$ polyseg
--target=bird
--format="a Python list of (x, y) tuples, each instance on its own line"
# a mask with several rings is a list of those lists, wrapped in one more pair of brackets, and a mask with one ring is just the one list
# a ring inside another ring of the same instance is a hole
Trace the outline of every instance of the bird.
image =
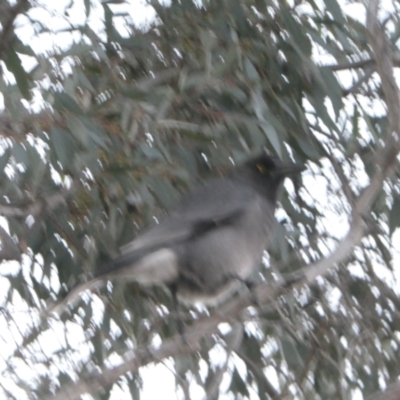
[(88, 281), (78, 285), (67, 295), (65, 299), (51, 310), (55, 312), (69, 304), (75, 302), (81, 292), (93, 289), (115, 280), (133, 281), (146, 286), (153, 285), (163, 285), (169, 288), (178, 300), (188, 305), (199, 303), (209, 306), (217, 305), (229, 297), (238, 287), (240, 283), (246, 281), (257, 269), (261, 262), (264, 251), (272, 240), (276, 223), (275, 212), (279, 191), (285, 178), (300, 174), (306, 167), (292, 162), (285, 162), (264, 150), (240, 165), (236, 165), (223, 177), (209, 179), (198, 185), (182, 196), (175, 206), (156, 224), (146, 229), (132, 241), (121, 247), (119, 255), (111, 262), (106, 271)]

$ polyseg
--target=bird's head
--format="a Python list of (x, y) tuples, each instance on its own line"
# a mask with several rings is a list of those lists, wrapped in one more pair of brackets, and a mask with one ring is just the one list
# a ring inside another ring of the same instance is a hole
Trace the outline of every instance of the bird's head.
[(291, 162), (286, 162), (281, 160), (277, 157), (269, 154), (264, 150), (260, 155), (250, 159), (244, 164), (246, 168), (249, 168), (252, 172), (269, 178), (282, 180), (286, 177), (294, 176), (305, 170), (305, 166), (303, 165)]
[(241, 176), (240, 180), (248, 179), (248, 183), (260, 192), (262, 192), (268, 197), (272, 199), (276, 199), (277, 192), (281, 184), (286, 177), (294, 177), (304, 170), (305, 170), (305, 166), (297, 163), (283, 161), (276, 157), (269, 154), (264, 150), (262, 153), (246, 161), (242, 166), (238, 167), (238, 176)]

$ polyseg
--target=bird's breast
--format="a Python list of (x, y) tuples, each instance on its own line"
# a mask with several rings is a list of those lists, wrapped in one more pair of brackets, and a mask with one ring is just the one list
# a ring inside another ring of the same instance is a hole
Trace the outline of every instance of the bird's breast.
[(275, 225), (274, 206), (260, 198), (256, 198), (246, 206), (243, 213), (229, 223), (209, 230), (192, 241), (184, 243), (177, 250), (180, 274), (180, 281), (178, 293), (183, 298), (187, 297), (193, 299), (196, 291), (201, 298), (201, 302), (206, 302), (204, 298), (209, 297), (211, 302), (216, 298), (224, 297), (225, 291), (230, 291), (235, 286), (250, 276), (261, 262), (263, 252), (267, 245)]

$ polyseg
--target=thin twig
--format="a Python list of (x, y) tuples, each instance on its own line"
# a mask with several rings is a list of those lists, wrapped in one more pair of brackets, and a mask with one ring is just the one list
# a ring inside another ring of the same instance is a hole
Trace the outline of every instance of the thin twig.
[(76, 190), (76, 185), (71, 185), (70, 188), (61, 190), (60, 192), (52, 195), (46, 198), (38, 199), (34, 202), (27, 206), (0, 205), (0, 215), (8, 218), (13, 217), (17, 217), (24, 218), (28, 216), (32, 216), (34, 217), (42, 213), (43, 210), (51, 211), (63, 204), (65, 204), (66, 198)]

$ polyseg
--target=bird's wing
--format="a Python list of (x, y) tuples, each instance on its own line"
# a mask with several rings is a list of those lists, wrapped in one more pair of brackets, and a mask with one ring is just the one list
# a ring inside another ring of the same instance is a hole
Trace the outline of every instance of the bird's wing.
[(180, 201), (160, 223), (146, 230), (136, 238), (133, 242), (129, 243), (121, 248), (121, 257), (123, 258), (134, 253), (146, 252), (163, 246), (167, 246), (185, 240), (202, 231), (210, 229), (227, 221), (242, 213), (245, 209), (246, 205), (258, 195), (253, 190), (245, 185), (226, 179), (217, 179), (208, 181), (206, 185), (200, 186), (183, 196)]
[[(154, 250), (159, 256), (162, 248), (174, 245), (196, 235), (201, 235), (204, 231), (208, 231), (233, 220), (244, 212), (249, 202), (253, 201), (257, 195), (254, 191), (245, 185), (226, 179), (208, 181), (206, 185), (198, 187), (182, 197), (180, 201), (160, 223), (148, 229), (141, 234), (132, 242), (122, 247), (120, 256), (115, 259), (104, 271), (99, 273), (95, 278), (77, 286), (71, 291), (65, 299), (49, 307), (45, 312), (46, 316), (53, 312), (60, 314), (68, 304), (74, 304), (82, 291), (92, 289), (103, 284), (106, 278), (119, 276), (123, 278), (127, 276), (114, 271), (120, 271), (144, 257)], [(172, 276), (174, 272), (173, 260), (169, 260), (173, 268), (165, 271), (167, 277), (159, 278), (160, 282), (168, 280), (168, 273)], [(168, 250), (164, 249), (163, 257)]]

